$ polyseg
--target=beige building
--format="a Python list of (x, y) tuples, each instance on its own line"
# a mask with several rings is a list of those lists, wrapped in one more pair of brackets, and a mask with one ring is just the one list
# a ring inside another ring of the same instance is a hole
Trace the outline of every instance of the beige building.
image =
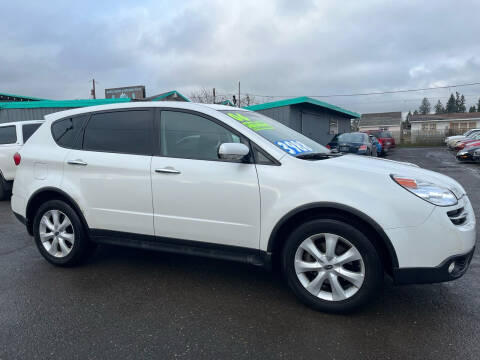
[(396, 142), (400, 142), (400, 135), (402, 119), (402, 112), (387, 112), (385, 113), (372, 113), (362, 114), (359, 123), (359, 131), (374, 130), (386, 130), (391, 132)]

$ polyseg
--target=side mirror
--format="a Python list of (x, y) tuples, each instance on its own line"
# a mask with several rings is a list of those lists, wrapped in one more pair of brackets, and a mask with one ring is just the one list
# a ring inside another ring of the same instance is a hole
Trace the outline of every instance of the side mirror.
[(240, 143), (222, 143), (218, 150), (218, 155), (220, 159), (237, 161), (242, 159), (249, 154), (249, 147), (244, 144)]

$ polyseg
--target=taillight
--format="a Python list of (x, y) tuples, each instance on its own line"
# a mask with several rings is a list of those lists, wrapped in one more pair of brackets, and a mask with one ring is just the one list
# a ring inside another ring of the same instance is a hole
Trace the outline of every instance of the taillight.
[(21, 160), (21, 155), (17, 152), (16, 152), (13, 157), (14, 162), (17, 167), (20, 164)]
[(358, 150), (361, 151), (365, 151), (367, 148), (367, 146), (365, 145), (361, 145)]
[(327, 144), (326, 147), (327, 149), (331, 149), (330, 145)]

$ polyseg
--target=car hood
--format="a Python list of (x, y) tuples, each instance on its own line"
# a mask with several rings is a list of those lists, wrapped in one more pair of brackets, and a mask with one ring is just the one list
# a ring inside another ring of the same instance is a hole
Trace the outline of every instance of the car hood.
[(344, 155), (328, 160), (331, 165), (348, 169), (354, 173), (362, 174), (366, 172), (387, 178), (391, 175), (399, 175), (412, 177), (421, 179), (449, 189), (459, 198), (465, 194), (464, 188), (455, 180), (445, 175), (432, 171), (421, 168), (414, 164), (378, 158), (365, 157), (354, 155)]

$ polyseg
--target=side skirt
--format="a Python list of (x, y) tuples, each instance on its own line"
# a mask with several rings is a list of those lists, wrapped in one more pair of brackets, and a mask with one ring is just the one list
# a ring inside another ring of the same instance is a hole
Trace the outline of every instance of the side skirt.
[(90, 237), (93, 242), (103, 244), (115, 245), (166, 252), (206, 257), (245, 263), (263, 267), (270, 268), (271, 256), (269, 253), (255, 249), (218, 244), (154, 236), (97, 229), (90, 229)]

